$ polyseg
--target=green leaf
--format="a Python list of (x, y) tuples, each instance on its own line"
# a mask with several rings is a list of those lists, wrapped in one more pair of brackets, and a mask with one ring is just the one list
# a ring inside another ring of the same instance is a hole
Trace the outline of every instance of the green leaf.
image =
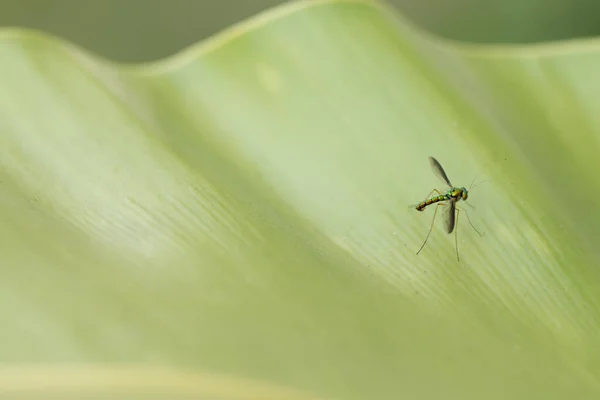
[[(596, 41), (521, 47), (477, 47), (441, 41), (415, 29), (384, 6), (370, 1), (295, 2), (260, 16), (169, 59), (148, 65), (114, 65), (59, 40), (28, 31), (4, 30), (0, 35), (0, 315), (2, 319), (0, 389), (9, 394), (56, 393), (163, 395), (170, 398), (192, 395), (219, 398), (593, 399), (600, 393), (598, 238), (600, 182), (597, 178), (600, 116), (594, 109), (600, 98), (600, 52)], [(433, 205), (421, 214), (411, 207), (433, 188), (446, 190), (427, 165), (430, 154), (440, 161), (455, 186), (473, 187), (458, 219), (459, 263), (452, 235), (445, 234), (439, 220), (421, 254), (415, 254), (430, 228)], [(465, 210), (474, 226), (486, 233), (482, 238), (468, 225)]]

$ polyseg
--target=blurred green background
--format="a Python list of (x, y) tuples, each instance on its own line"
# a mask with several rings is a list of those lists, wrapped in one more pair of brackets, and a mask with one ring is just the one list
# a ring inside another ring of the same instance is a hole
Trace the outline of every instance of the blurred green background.
[[(138, 62), (163, 58), (254, 14), (282, 3), (282, 0), (229, 0), (213, 1), (191, 0), (115, 0), (93, 1), (67, 0), (0, 0), (0, 26), (17, 26), (38, 29), (63, 37), (107, 58), (123, 62)], [(475, 42), (518, 43), (535, 42), (594, 36), (600, 34), (600, 0), (389, 0), (400, 12), (422, 28), (439, 35), (454, 39)]]
[[(573, 54), (484, 56), (433, 45), (406, 28), (394, 30), (380, 11), (349, 7), (293, 15), (206, 55), (198, 52), (176, 68), (126, 71), (66, 52), (37, 38), (25, 38), (0, 48), (2, 119), (4, 155), (15, 168), (4, 168), (14, 185), (2, 199), (9, 207), (3, 218), (11, 223), (0, 232), (12, 240), (9, 255), (18, 261), (2, 278), (5, 319), (3, 360), (85, 361), (92, 364), (136, 362), (139, 367), (167, 363), (200, 371), (225, 373), (342, 398), (370, 398), (365, 394), (428, 393), (420, 398), (511, 398), (598, 399), (598, 270), (592, 262), (598, 215), (575, 203), (594, 208), (598, 186), (592, 173), (599, 121), (595, 107), (600, 89), (597, 52)], [(0, 25), (34, 28), (58, 35), (107, 58), (133, 63), (166, 57), (281, 1), (257, 0), (140, 0), (104, 1), (0, 0)], [(566, 1), (395, 1), (399, 13), (438, 35), (477, 42), (528, 42), (597, 35), (595, 3)], [(455, 264), (451, 237), (442, 252), (415, 257), (409, 243), (420, 244), (425, 224), (406, 205), (423, 195), (416, 183), (429, 189), (435, 179), (424, 163), (426, 153), (454, 155), (456, 176), (467, 176), (478, 167), (494, 184), (477, 196), (488, 237), (465, 244), (474, 269)], [(63, 382), (80, 384), (66, 371)], [(295, 53), (281, 56), (282, 43)]]

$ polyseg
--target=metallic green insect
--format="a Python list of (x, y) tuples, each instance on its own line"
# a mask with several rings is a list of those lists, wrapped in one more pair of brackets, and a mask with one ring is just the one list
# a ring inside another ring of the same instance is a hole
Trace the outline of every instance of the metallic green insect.
[[(424, 211), (426, 207), (432, 204), (436, 204), (434, 214), (429, 231), (421, 247), (416, 254), (419, 254), (427, 242), (433, 228), (435, 219), (439, 206), (445, 206), (444, 221), (445, 229), (448, 234), (455, 232), (455, 241), (457, 260), (460, 261), (459, 257), (457, 233), (458, 228), (454, 229), (457, 223), (460, 210), (456, 205), (460, 200), (466, 201), (468, 197), (468, 190), (464, 187), (456, 187), (452, 185), (440, 163), (434, 157), (429, 157), (431, 167), (436, 175), (445, 183), (449, 186), (449, 190), (443, 194), (435, 188), (427, 195), (425, 200), (416, 205), (415, 209), (419, 211)], [(466, 210), (463, 209), (471, 226), (480, 236), (483, 236), (473, 225)], [(437, 196), (429, 198), (433, 192), (437, 193)]]

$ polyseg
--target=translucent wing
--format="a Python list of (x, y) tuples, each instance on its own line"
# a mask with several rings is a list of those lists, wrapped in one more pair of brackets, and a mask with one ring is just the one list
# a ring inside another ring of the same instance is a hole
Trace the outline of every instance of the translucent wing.
[(439, 162), (434, 158), (430, 156), (429, 159), (432, 170), (433, 170), (437, 177), (444, 181), (447, 185), (451, 187), (453, 186), (450, 182), (444, 170)]
[(452, 198), (448, 203), (448, 207), (445, 207), (444, 218), (444, 224), (446, 231), (448, 234), (452, 233), (455, 227), (456, 205), (455, 207), (456, 201)]

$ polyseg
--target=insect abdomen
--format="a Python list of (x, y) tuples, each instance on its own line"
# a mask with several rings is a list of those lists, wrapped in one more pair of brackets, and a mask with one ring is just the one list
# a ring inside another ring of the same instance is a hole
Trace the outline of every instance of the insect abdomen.
[(433, 197), (422, 202), (417, 205), (416, 208), (418, 211), (422, 211), (429, 205), (442, 201), (448, 200), (447, 196), (445, 195), (441, 195), (439, 196)]

